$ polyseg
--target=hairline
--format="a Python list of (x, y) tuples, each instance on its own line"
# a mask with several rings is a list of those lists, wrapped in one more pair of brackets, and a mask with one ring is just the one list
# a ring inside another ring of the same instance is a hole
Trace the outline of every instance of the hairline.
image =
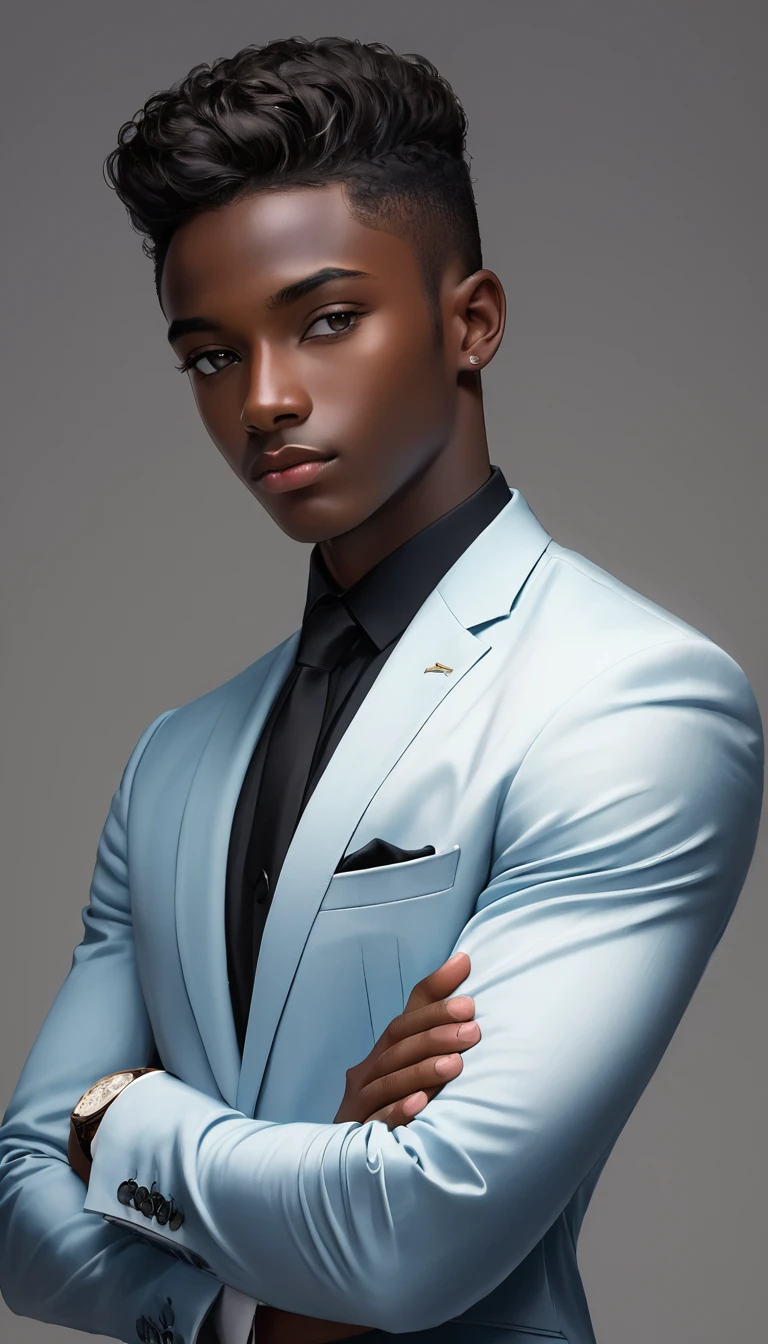
[[(430, 316), (436, 347), (441, 349), (444, 336), (442, 316), (439, 299), (439, 280), (436, 267), (430, 266), (414, 240), (412, 228), (399, 228), (392, 226), (397, 211), (391, 210), (385, 224), (377, 221), (388, 213), (385, 203), (379, 212), (374, 206), (366, 208), (360, 200), (355, 198), (353, 176), (332, 175), (322, 180), (310, 180), (311, 174), (306, 174), (307, 180), (267, 181), (263, 183), (249, 183), (225, 201), (205, 203), (181, 222), (166, 241), (160, 262), (155, 268), (155, 286), (157, 298), (164, 315), (160, 293), (162, 278), (170, 244), (178, 229), (200, 214), (220, 209), (260, 194), (309, 190), (321, 190), (340, 183), (344, 200), (352, 217), (364, 227), (391, 234), (401, 239), (412, 252), (422, 284), (422, 291)], [(395, 191), (383, 193), (383, 201), (393, 201), (399, 193)], [(403, 217), (408, 220), (407, 205), (402, 211)], [(441, 265), (443, 272), (448, 263), (445, 256)]]

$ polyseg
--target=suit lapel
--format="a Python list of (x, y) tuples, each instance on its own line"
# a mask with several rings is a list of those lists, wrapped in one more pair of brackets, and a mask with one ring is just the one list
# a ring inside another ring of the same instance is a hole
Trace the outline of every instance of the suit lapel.
[[(518, 490), (510, 490), (510, 502), (457, 560), (406, 629), (346, 731), (319, 780), (300, 819), (281, 869), (262, 939), (245, 1042), (236, 1108), (253, 1116), (279, 1020), (310, 929), (336, 867), (361, 818), (381, 784), (434, 711), (492, 647), (494, 622), (508, 617), (521, 588), (551, 540)], [(424, 672), (438, 661), (452, 669), (452, 673)]]
[[(489, 642), (474, 637), (458, 622), (436, 589), (401, 637), (361, 705), (320, 778), (299, 821), (281, 869), (263, 935), (253, 993), (236, 1106), (246, 1114), (253, 1114), (275, 1031), (312, 923), (338, 862), (371, 798), (430, 715), (485, 653)], [(437, 660), (453, 669), (450, 674), (424, 672)]]
[(188, 794), (180, 830), (176, 870), (176, 918), (179, 953), (192, 1010), (221, 1096), (231, 1105), (235, 1105), (240, 1067), (240, 1057), (228, 985), (225, 920), (226, 867), (233, 816), (246, 770), (269, 710), (294, 661), (299, 637), (298, 631), (248, 669), (235, 682), (206, 742)]

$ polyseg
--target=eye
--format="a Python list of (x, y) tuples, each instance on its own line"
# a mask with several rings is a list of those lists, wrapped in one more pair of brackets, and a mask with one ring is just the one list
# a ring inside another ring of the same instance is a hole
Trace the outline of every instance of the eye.
[[(196, 372), (207, 378), (227, 367), (234, 361), (239, 362), (239, 356), (222, 349), (205, 351), (188, 357), (174, 367), (181, 372)], [(329, 324), (331, 330), (321, 331), (313, 339), (337, 338), (345, 335), (357, 325), (365, 314), (352, 310), (334, 310), (316, 317), (305, 335), (305, 339), (322, 322)], [(230, 363), (221, 363), (222, 359)], [(337, 322), (343, 324), (338, 327)]]
[[(199, 373), (204, 377), (208, 377), (217, 372), (223, 367), (228, 367), (228, 365), (221, 365), (217, 362), (222, 359), (234, 360), (239, 358), (227, 350), (209, 350), (196, 355), (191, 355), (174, 367), (181, 372), (186, 372), (192, 370)], [(206, 369), (200, 366), (207, 361), (210, 367)]]
[[(327, 337), (330, 333), (332, 337), (342, 336), (358, 324), (364, 314), (351, 310), (332, 310), (316, 318), (305, 335), (309, 335), (319, 323), (325, 322), (331, 324), (331, 330), (319, 333), (319, 337)], [(333, 325), (338, 318), (344, 324), (340, 327)]]

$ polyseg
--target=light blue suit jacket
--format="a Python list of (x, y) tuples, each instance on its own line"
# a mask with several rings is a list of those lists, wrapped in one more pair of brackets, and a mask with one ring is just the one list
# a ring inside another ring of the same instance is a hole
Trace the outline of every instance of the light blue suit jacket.
[[(131, 754), (101, 835), (82, 944), (30, 1054), (0, 1132), (0, 1264), (2, 1291), (15, 1312), (133, 1342), (164, 1311), (176, 1344), (190, 1344), (222, 1282), (280, 1308), (400, 1334), (431, 1329), (438, 1344), (555, 1337), (579, 1344), (594, 1339), (574, 1253), (581, 1220), (606, 1158), (671, 1039), (733, 909), (752, 857), (762, 797), (763, 747), (759, 712), (738, 664), (707, 638), (550, 538), (517, 490), (508, 504), (460, 557), (412, 620), (343, 737), (301, 818), (280, 875), (261, 947), (242, 1067), (228, 994), (224, 918), (225, 871), (231, 821), (244, 774), (271, 703), (294, 660), (298, 631), (222, 686), (154, 719)], [(349, 1068), (363, 1058), (419, 980), (459, 948), (470, 954), (472, 971), (459, 990), (473, 995), (483, 1040), (463, 1055), (464, 1069), (407, 1127), (333, 1122)], [(155, 1041), (166, 1069), (125, 1092), (106, 1114), (87, 1196), (65, 1157), (70, 1108), (97, 1077), (148, 1061)], [(407, 848), (433, 844), (436, 854), (395, 865), (336, 874), (339, 859), (377, 835)], [(117, 1188), (129, 1177), (173, 1197), (185, 1220), (176, 1233), (117, 1201)]]

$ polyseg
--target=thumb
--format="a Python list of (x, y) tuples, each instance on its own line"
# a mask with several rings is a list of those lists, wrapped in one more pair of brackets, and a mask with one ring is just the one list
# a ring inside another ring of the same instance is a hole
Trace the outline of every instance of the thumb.
[(406, 1013), (451, 995), (456, 988), (467, 976), (471, 967), (469, 955), (460, 951), (415, 985), (410, 994), (405, 1009)]

